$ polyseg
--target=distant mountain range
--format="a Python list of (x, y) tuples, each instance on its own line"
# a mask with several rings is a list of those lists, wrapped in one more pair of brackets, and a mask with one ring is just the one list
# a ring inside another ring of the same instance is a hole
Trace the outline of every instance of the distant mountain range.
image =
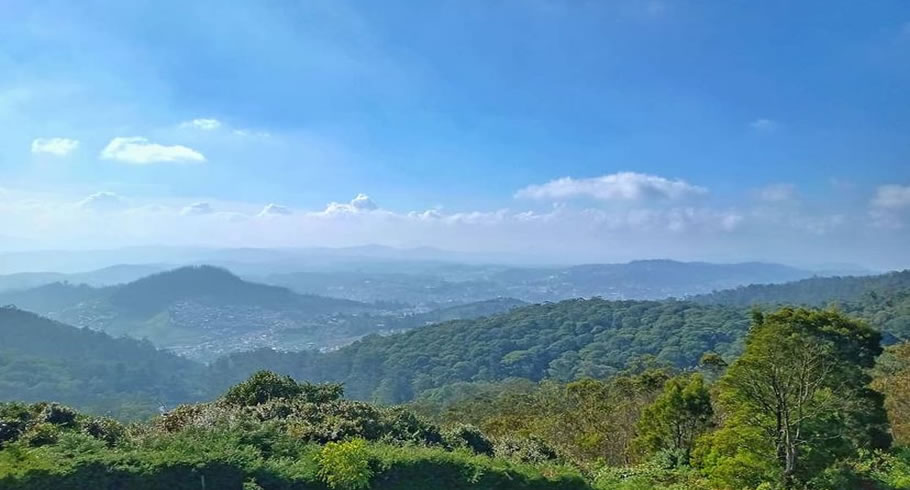
[(546, 268), (519, 268), (499, 266), (465, 266), (411, 274), (368, 271), (302, 272), (267, 275), (260, 280), (264, 282), (284, 286), (299, 292), (366, 301), (400, 301), (415, 304), (435, 305), (478, 301), (493, 297), (510, 297), (529, 302), (556, 301), (570, 298), (599, 296), (608, 299), (660, 299), (670, 297), (685, 297), (745, 285), (761, 283), (778, 283), (812, 277), (813, 272), (777, 264), (760, 263), (720, 264), (663, 260), (647, 260), (618, 264), (599, 264)]
[(78, 273), (44, 272), (23, 272), (5, 275), (0, 275), (0, 292), (27, 289), (58, 282), (65, 282), (73, 284), (82, 284), (99, 287), (127, 283), (155, 273), (169, 269), (164, 265), (147, 264), (135, 265), (124, 264), (111, 266), (96, 270)]

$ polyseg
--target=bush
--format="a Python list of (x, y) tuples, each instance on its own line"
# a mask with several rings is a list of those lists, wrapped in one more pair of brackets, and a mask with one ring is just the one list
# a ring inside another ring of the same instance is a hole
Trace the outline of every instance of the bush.
[(18, 420), (6, 420), (0, 419), (0, 446), (8, 442), (14, 442), (19, 438), (24, 429), (25, 424)]
[(119, 422), (113, 419), (102, 417), (98, 417), (87, 420), (83, 425), (83, 431), (87, 434), (97, 439), (104, 441), (108, 446), (112, 446), (124, 438), (126, 434), (126, 428)]
[(317, 460), (319, 467), (319, 476), (329, 487), (335, 489), (356, 490), (368, 487), (373, 473), (369, 465), (369, 455), (366, 449), (366, 442), (362, 439), (355, 439), (345, 442), (331, 442), (326, 444), (317, 456)]
[(230, 388), (223, 397), (225, 402), (233, 405), (248, 406), (259, 405), (274, 399), (284, 398), (290, 399), (300, 394), (301, 390), (297, 382), (289, 376), (282, 376), (270, 371), (257, 371), (245, 381)]
[(477, 427), (470, 425), (460, 424), (443, 432), (444, 441), (449, 448), (467, 448), (471, 450), (475, 453), (490, 456), (494, 456), (494, 445)]
[(49, 423), (43, 422), (34, 425), (29, 428), (26, 433), (22, 436), (22, 440), (29, 446), (35, 447), (53, 444), (57, 441), (61, 431), (58, 427)]
[(494, 444), (494, 456), (509, 459), (526, 463), (540, 463), (548, 461), (556, 460), (558, 456), (556, 452), (540, 439), (535, 437), (518, 437), (509, 436), (498, 438)]
[(76, 411), (68, 407), (54, 403), (47, 404), (38, 404), (38, 406), (43, 405), (40, 415), (37, 418), (39, 421), (58, 426), (68, 427), (72, 427), (76, 425), (78, 414)]
[(343, 394), (343, 387), (339, 384), (321, 384), (299, 383), (289, 376), (280, 375), (270, 371), (263, 370), (255, 373), (246, 380), (230, 388), (223, 398), (226, 403), (239, 406), (253, 406), (263, 404), (271, 400), (282, 399), (293, 399), (298, 398), (309, 403), (323, 404), (340, 399)]

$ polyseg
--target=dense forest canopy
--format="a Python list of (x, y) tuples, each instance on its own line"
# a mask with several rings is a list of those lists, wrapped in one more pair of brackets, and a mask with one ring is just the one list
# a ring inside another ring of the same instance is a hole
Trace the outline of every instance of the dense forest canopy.
[[(712, 301), (612, 301), (597, 299), (581, 299), (523, 307), (501, 314), (475, 320), (447, 322), (388, 337), (371, 336), (331, 353), (287, 353), (264, 350), (235, 354), (218, 360), (213, 366), (222, 386), (237, 381), (262, 366), (305, 379), (344, 382), (351, 397), (395, 403), (410, 400), (423, 391), (457, 382), (496, 381), (512, 377), (569, 381), (587, 377), (602, 378), (616, 374), (644, 356), (652, 356), (661, 362), (679, 368), (694, 366), (703, 353), (710, 351), (729, 359), (739, 354), (749, 325), (751, 306), (729, 305)], [(869, 278), (831, 279), (832, 293), (840, 310), (863, 319), (881, 331), (886, 345), (910, 338), (910, 271)], [(786, 291), (803, 282), (771, 286)]]
[(817, 277), (779, 284), (755, 284), (710, 293), (690, 298), (697, 303), (736, 305), (741, 306), (786, 304), (816, 306), (823, 306), (829, 303), (850, 302), (857, 302), (868, 296), (873, 300), (879, 295), (910, 289), (910, 270), (903, 270), (879, 275), (835, 277)]

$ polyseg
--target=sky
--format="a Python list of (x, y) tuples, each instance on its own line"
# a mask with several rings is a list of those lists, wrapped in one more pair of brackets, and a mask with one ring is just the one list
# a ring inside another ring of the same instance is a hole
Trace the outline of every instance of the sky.
[(511, 0), (369, 1), (79, 1), (5, 0), (0, 17), (0, 250), (105, 248), (142, 245), (253, 247), (347, 246), (372, 244), (514, 254), (538, 262), (608, 262), (647, 258), (718, 261), (764, 260), (799, 265), (854, 264), (881, 269), (910, 267), (910, 5), (906, 0), (852, 1)]

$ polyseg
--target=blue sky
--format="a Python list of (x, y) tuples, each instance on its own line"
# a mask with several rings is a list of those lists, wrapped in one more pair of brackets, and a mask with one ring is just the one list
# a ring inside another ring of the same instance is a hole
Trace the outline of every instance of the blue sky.
[(534, 244), (542, 258), (572, 253), (580, 260), (623, 260), (641, 255), (724, 260), (842, 261), (889, 267), (910, 265), (910, 101), (910, 4), (905, 1), (739, 2), (532, 0), (473, 1), (57, 2), (10, 0), (0, 15), (0, 211), (8, 247), (110, 246), (155, 243), (295, 246), (376, 243), (506, 251)]

